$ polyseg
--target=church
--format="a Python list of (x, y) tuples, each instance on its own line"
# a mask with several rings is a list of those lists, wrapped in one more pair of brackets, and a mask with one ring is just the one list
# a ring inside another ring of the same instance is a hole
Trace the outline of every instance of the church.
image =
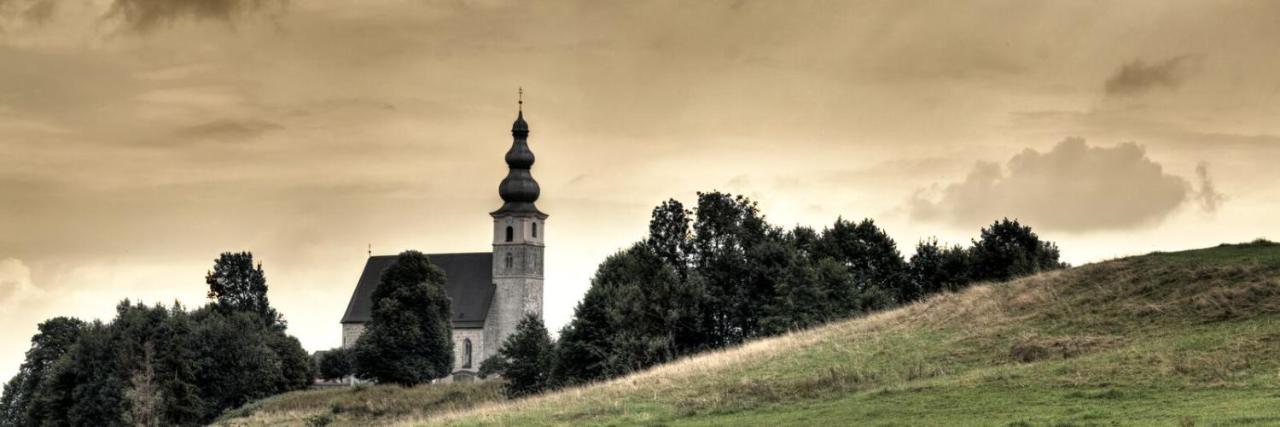
[[(495, 354), (503, 341), (514, 332), (517, 323), (527, 314), (543, 315), (543, 256), (545, 245), (545, 220), (549, 217), (535, 206), (541, 189), (530, 173), (535, 158), (527, 143), (529, 129), (521, 108), (512, 127), (513, 144), (504, 157), (510, 171), (497, 188), (504, 205), (489, 214), (493, 221), (492, 252), (428, 254), (430, 261), (446, 273), (445, 291), (451, 300), (454, 353), (453, 380), (464, 380), (473, 378), (483, 360)], [(371, 318), (371, 296), (385, 270), (395, 262), (396, 255), (370, 255), (359, 278), (342, 319), (342, 344), (345, 349), (353, 347)]]

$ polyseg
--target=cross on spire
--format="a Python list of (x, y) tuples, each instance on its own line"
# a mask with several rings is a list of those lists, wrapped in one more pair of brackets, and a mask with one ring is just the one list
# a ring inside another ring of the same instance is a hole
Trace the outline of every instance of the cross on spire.
[(522, 87), (518, 87), (518, 107), (521, 112), (522, 112), (523, 97), (523, 91)]

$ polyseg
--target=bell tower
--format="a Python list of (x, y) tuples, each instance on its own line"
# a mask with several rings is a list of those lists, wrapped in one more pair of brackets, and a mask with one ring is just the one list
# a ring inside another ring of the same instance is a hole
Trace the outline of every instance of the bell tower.
[(510, 171), (499, 185), (499, 193), (504, 203), (499, 209), (490, 213), (493, 220), (493, 277), (495, 289), (485, 329), (486, 348), (497, 349), (506, 338), (515, 331), (517, 323), (527, 314), (543, 315), (543, 260), (545, 236), (545, 221), (549, 216), (538, 210), (534, 204), (540, 195), (540, 189), (530, 172), (535, 158), (527, 143), (529, 128), (523, 117), (521, 96), (519, 113), (512, 127), (513, 144), (504, 157)]

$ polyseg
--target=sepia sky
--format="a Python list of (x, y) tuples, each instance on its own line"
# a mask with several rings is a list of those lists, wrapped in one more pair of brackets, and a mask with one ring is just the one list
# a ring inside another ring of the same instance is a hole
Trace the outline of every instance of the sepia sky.
[(339, 321), (371, 244), (374, 253), (488, 251), (491, 225), (519, 85), (524, 88), (542, 210), (549, 213), (545, 315), (552, 330), (564, 325), (602, 258), (644, 236), (650, 208), (669, 197), (693, 203), (696, 191), (717, 189), (752, 196), (773, 224), (823, 226), (837, 218), (876, 218), (908, 256), (917, 241), (930, 236), (962, 244), (997, 217), (1018, 217), (1058, 244), (1071, 263), (1280, 235), (1280, 25), (1280, 3), (1127, 1), (874, 2), (666, 1), (622, 2), (155, 0), (0, 0), (0, 325), (0, 378), (15, 373), (38, 321), (58, 315), (109, 319), (122, 298), (197, 306), (204, 303), (203, 277), (220, 251), (251, 250), (266, 269), (271, 300), (309, 351), (339, 345)]

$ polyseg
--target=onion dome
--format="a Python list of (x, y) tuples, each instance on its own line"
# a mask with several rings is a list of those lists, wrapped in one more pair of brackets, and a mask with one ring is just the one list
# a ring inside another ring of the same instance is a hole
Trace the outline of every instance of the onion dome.
[(512, 131), (513, 136), (522, 137), (527, 137), (529, 130), (527, 122), (524, 120), (521, 109), (516, 120), (513, 124)]
[(505, 204), (498, 210), (490, 214), (495, 215), (513, 213), (532, 214), (543, 217), (547, 215), (538, 210), (534, 204), (540, 195), (540, 188), (538, 184), (533, 178), (530, 170), (535, 161), (535, 156), (529, 148), (527, 141), (529, 130), (528, 123), (523, 119), (522, 109), (512, 127), (513, 144), (504, 157), (509, 169), (509, 173), (501, 182), (499, 186), (499, 193)]

